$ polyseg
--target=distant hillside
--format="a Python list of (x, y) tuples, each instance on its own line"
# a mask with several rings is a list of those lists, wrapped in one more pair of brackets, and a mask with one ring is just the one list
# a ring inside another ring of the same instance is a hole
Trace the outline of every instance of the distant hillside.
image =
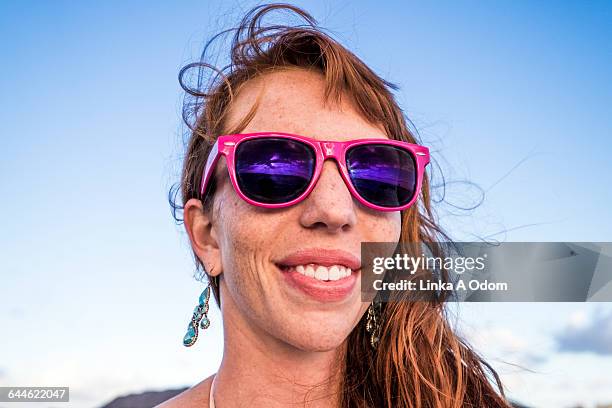
[(187, 389), (187, 387), (179, 389), (160, 391), (150, 391), (138, 394), (130, 394), (116, 398), (107, 404), (99, 408), (151, 408), (177, 395)]

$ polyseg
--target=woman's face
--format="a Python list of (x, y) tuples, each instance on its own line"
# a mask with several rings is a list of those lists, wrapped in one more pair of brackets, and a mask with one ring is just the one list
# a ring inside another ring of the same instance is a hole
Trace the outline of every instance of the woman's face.
[[(213, 217), (202, 213), (200, 200), (191, 199), (185, 206), (185, 221), (195, 251), (209, 272), (215, 275), (222, 273), (221, 286), (222, 309), (226, 325), (235, 327), (242, 332), (265, 334), (302, 350), (319, 351), (330, 350), (341, 345), (361, 318), (369, 304), (361, 302), (359, 270), (353, 270), (352, 276), (331, 284), (296, 273), (295, 268), (285, 269), (281, 263), (298, 252), (302, 254), (289, 263), (309, 264), (328, 263), (347, 264), (347, 259), (332, 259), (337, 255), (332, 250), (344, 251), (360, 263), (360, 243), (370, 241), (398, 242), (400, 234), (400, 213), (375, 211), (364, 206), (352, 197), (340, 174), (335, 161), (327, 160), (317, 184), (309, 196), (297, 205), (282, 209), (265, 209), (248, 204), (237, 195), (230, 182), (223, 156), (216, 167), (217, 187), (213, 207)], [(245, 117), (259, 97), (260, 103), (255, 115), (241, 133), (276, 131), (298, 134), (314, 138), (339, 141), (374, 137), (387, 138), (383, 130), (362, 118), (346, 99), (337, 106), (324, 105), (324, 80), (322, 74), (305, 70), (293, 69), (270, 73), (246, 83), (232, 103), (225, 127), (231, 129)]]

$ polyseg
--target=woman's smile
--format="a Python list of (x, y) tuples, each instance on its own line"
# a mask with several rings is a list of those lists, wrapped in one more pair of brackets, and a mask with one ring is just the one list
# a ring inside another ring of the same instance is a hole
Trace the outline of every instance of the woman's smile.
[(295, 252), (275, 263), (285, 282), (292, 288), (320, 302), (337, 302), (348, 298), (357, 288), (357, 282), (361, 268), (361, 263), (357, 257), (346, 251), (320, 248), (311, 248)]

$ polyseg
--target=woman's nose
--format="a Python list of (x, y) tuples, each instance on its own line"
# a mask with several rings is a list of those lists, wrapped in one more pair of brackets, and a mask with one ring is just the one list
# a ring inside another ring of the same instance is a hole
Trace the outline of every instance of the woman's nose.
[(301, 204), (303, 210), (300, 216), (300, 223), (307, 228), (320, 228), (329, 232), (333, 232), (350, 229), (355, 225), (356, 221), (355, 204), (351, 194), (343, 180), (335, 160), (325, 160), (321, 174), (315, 186), (309, 195)]

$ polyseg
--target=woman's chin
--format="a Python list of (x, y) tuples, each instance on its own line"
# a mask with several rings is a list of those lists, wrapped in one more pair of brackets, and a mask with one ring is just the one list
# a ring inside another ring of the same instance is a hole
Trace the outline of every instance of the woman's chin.
[(346, 336), (343, 337), (339, 336), (318, 336), (318, 338), (306, 339), (294, 339), (295, 341), (291, 342), (291, 345), (297, 349), (307, 352), (325, 352), (335, 350), (342, 345), (345, 340), (346, 340)]
[(317, 325), (306, 327), (302, 326), (298, 328), (293, 329), (286, 327), (283, 331), (279, 338), (286, 343), (302, 351), (315, 351), (320, 352), (333, 350), (339, 347), (345, 342), (351, 331), (351, 327), (342, 327), (337, 325), (333, 326), (329, 325)]

